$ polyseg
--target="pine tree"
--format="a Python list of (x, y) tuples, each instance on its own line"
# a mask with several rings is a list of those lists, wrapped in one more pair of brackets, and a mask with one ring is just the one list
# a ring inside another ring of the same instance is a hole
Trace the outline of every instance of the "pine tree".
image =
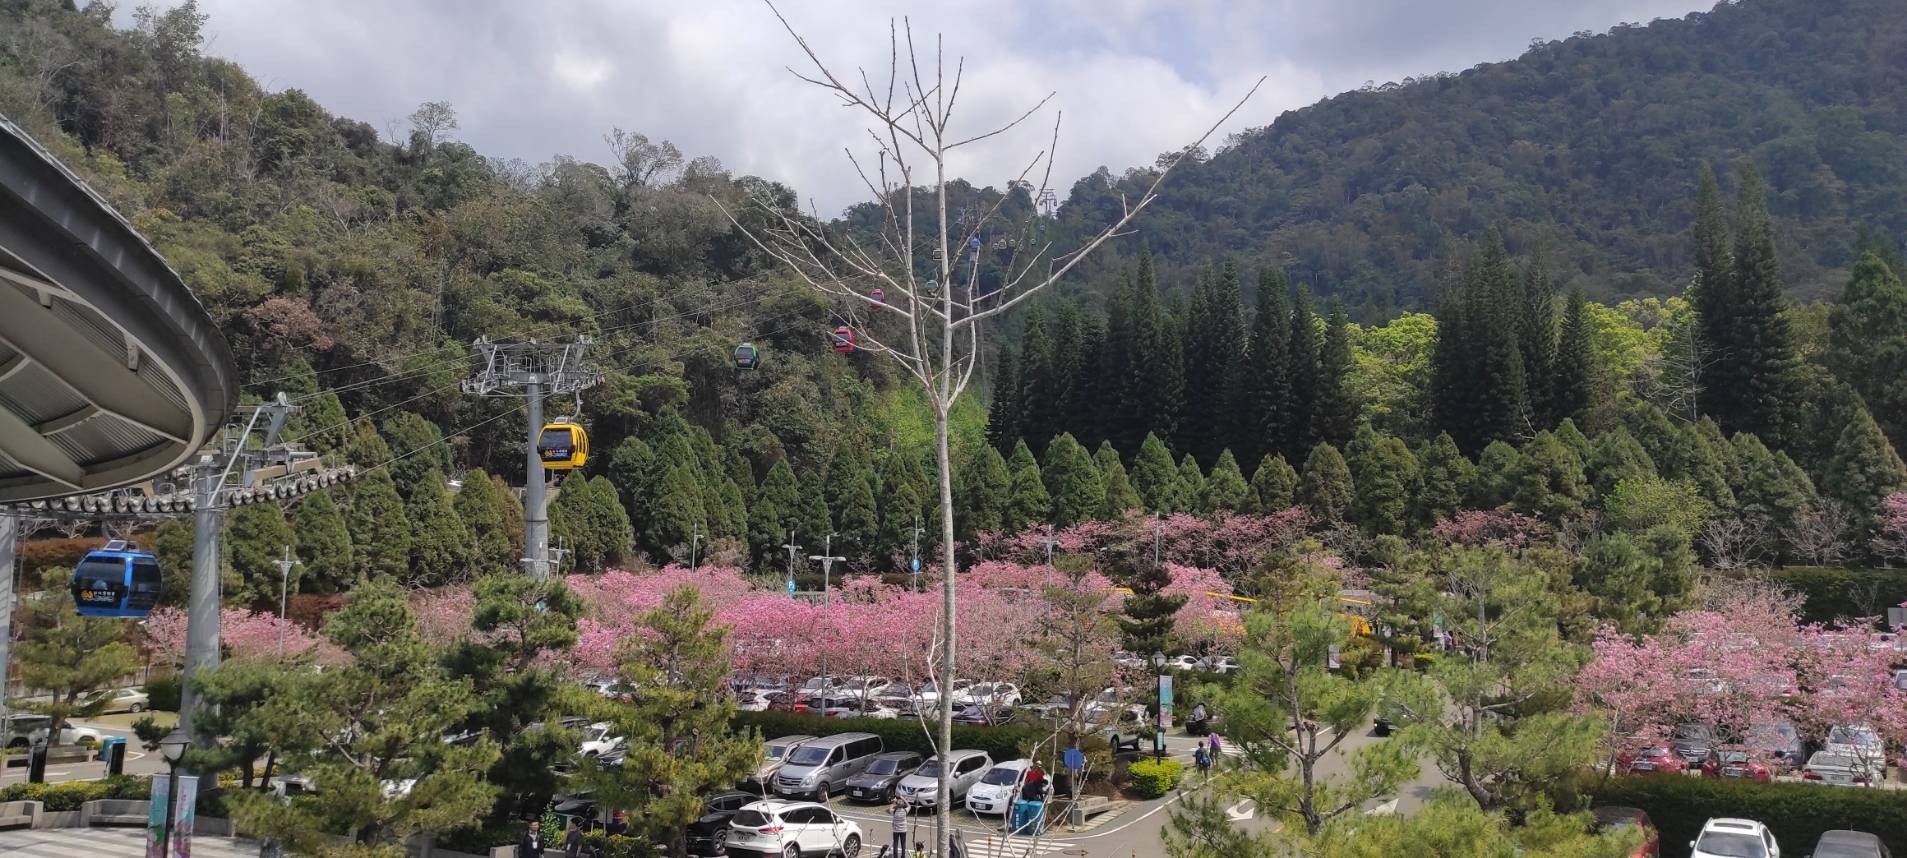
[(1246, 482), (1231, 450), (1226, 449), (1220, 455), (1205, 483), (1201, 511), (1209, 514), (1223, 511), (1236, 512), (1250, 512), (1256, 505), (1251, 488)]
[(795, 527), (798, 538), (813, 541), (833, 531), (832, 516), (826, 500), (825, 482), (816, 470), (810, 468), (801, 476), (802, 493), (800, 506), (795, 516)]
[(1237, 450), (1249, 460), (1258, 460), (1285, 450), (1293, 418), (1289, 361), (1289, 322), (1285, 310), (1285, 297), (1288, 287), (1282, 270), (1274, 267), (1260, 272), (1250, 344), (1245, 400), (1241, 404), (1249, 416), (1248, 437), (1234, 441)]
[(1135, 280), (1124, 304), (1126, 329), (1122, 332), (1109, 325), (1108, 348), (1118, 355), (1116, 368), (1124, 372), (1118, 381), (1118, 401), (1124, 404), (1128, 416), (1108, 433), (1121, 450), (1137, 449), (1147, 432), (1167, 436), (1175, 434), (1183, 405), (1185, 380), (1182, 347), (1160, 305), (1154, 265), (1149, 248), (1142, 243)]
[(833, 545), (844, 556), (869, 558), (876, 551), (879, 532), (879, 517), (874, 491), (874, 476), (863, 449), (854, 444), (844, 444), (836, 450), (828, 469), (827, 478), (829, 507), (836, 537)]
[(1702, 381), (1702, 410), (1728, 431), (1748, 431), (1776, 443), (1788, 437), (1790, 385), (1796, 362), (1786, 318), (1782, 314), (1786, 306), (1774, 246), (1773, 229), (1761, 180), (1752, 167), (1744, 167), (1737, 201), (1734, 254), (1724, 289), (1713, 289), (1705, 280), (1698, 289), (1697, 313), (1718, 313), (1718, 320), (1702, 316), (1702, 334), (1714, 357)]
[(1410, 528), (1413, 499), (1419, 495), (1419, 463), (1402, 440), (1386, 434), (1374, 436), (1368, 444), (1355, 444), (1356, 453), (1348, 462), (1355, 491), (1352, 520), (1369, 533), (1379, 535), (1402, 535)]
[(918, 513), (922, 503), (913, 484), (903, 482), (894, 488), (882, 494), (879, 535), (877, 540), (879, 559), (904, 556), (911, 550), (916, 528), (922, 521)]
[(1047, 521), (1052, 509), (1052, 499), (1044, 484), (1040, 466), (1023, 440), (1015, 448), (1007, 463), (1011, 476), (1007, 503), (1003, 512), (1003, 532), (1015, 534)]
[(1579, 287), (1571, 287), (1564, 310), (1548, 392), (1550, 413), (1558, 418), (1584, 419), (1596, 403), (1591, 321), (1588, 317), (1587, 301)]
[(1306, 460), (1300, 494), (1301, 502), (1313, 516), (1325, 522), (1334, 523), (1344, 521), (1355, 498), (1355, 487), (1347, 463), (1337, 449), (1328, 443), (1320, 443), (1313, 447)]
[(290, 437), (299, 443), (321, 453), (333, 453), (342, 449), (351, 429), (348, 417), (336, 392), (325, 390), (300, 403), (300, 411), (295, 412), (287, 429)]
[[(28, 598), (21, 601), (20, 636), (11, 658), (24, 687), (40, 690), (44, 694), (14, 704), (46, 716), (53, 724), (98, 715), (113, 696), (105, 692), (139, 667), (139, 658), (127, 641), (125, 624), (117, 619), (82, 616), (74, 612), (71, 601), (60, 592), (70, 584), (70, 569), (46, 568), (36, 588), (56, 598)], [(49, 730), (45, 741), (58, 746), (63, 730)]]
[(1068, 397), (1062, 411), (1065, 416), (1064, 431), (1070, 432), (1083, 447), (1091, 448), (1106, 439), (1106, 417), (1109, 394), (1105, 369), (1106, 328), (1103, 320), (1094, 314), (1083, 313), (1077, 318), (1078, 354), (1073, 363), (1073, 376), (1068, 389)]
[(411, 527), (402, 502), (385, 468), (366, 472), (352, 483), (350, 508), (347, 521), (353, 547), (354, 579), (370, 580), (386, 576), (397, 579), (405, 574), (410, 561)]
[(1518, 466), (1510, 480), (1510, 504), (1514, 510), (1560, 525), (1582, 513), (1588, 494), (1582, 466), (1573, 453), (1550, 432), (1539, 432), (1520, 452)]
[(1585, 475), (1596, 498), (1608, 498), (1618, 484), (1626, 480), (1640, 480), (1657, 476), (1656, 465), (1644, 448), (1626, 429), (1620, 427), (1599, 436), (1585, 468)]
[(1093, 457), (1100, 474), (1106, 500), (1100, 516), (1107, 520), (1116, 520), (1132, 510), (1144, 510), (1144, 504), (1129, 478), (1117, 451), (1109, 441), (1102, 441)]
[[(291, 546), (295, 536), (279, 507), (271, 502), (238, 506), (228, 516), (225, 523), (225, 547), (228, 561), (238, 576), (240, 584), (236, 591), (228, 594), (235, 603), (247, 606), (277, 608), (282, 573), (276, 562), (281, 559), (285, 548)], [(294, 566), (290, 573), (289, 592), (296, 592), (303, 569)]]
[(1556, 425), (1553, 431), (1557, 438), (1577, 456), (1579, 460), (1586, 463), (1593, 453), (1594, 445), (1578, 428), (1574, 420), (1565, 416)]
[(1542, 259), (1538, 257), (1530, 262), (1523, 272), (1516, 334), (1519, 354), (1523, 362), (1523, 376), (1529, 389), (1529, 405), (1539, 426), (1552, 426), (1570, 415), (1555, 412), (1543, 386), (1552, 376), (1557, 356), (1558, 341), (1554, 301), (1554, 288)]
[(1659, 408), (1647, 402), (1635, 402), (1625, 414), (1625, 426), (1659, 468), (1675, 455), (1673, 450), (1678, 434), (1675, 426)]
[(1296, 504), (1299, 481), (1298, 475), (1282, 455), (1268, 454), (1263, 457), (1254, 473), (1251, 483), (1260, 512), (1267, 514), (1280, 512)]
[(796, 522), (801, 505), (801, 488), (792, 468), (785, 458), (776, 461), (756, 491), (754, 501), (750, 506), (749, 547), (757, 565), (772, 566), (781, 555), (780, 545), (787, 540), (789, 530)]
[(1883, 430), (1897, 447), (1907, 441), (1907, 386), (1900, 381), (1907, 376), (1907, 287), (1879, 256), (1870, 252), (1857, 262), (1837, 304), (1829, 311), (1828, 344), (1824, 359), (1829, 368), (1858, 392)]
[(1308, 292), (1301, 284), (1294, 292), (1290, 316), (1286, 366), (1290, 392), (1288, 397), (1290, 420), (1284, 453), (1291, 458), (1307, 455), (1319, 439), (1312, 417), (1319, 399), (1320, 375), (1320, 352), (1315, 321)]
[(1106, 506), (1105, 488), (1099, 471), (1091, 455), (1068, 433), (1061, 433), (1048, 447), (1042, 472), (1044, 483), (1053, 502), (1051, 521), (1056, 527), (1066, 527), (1098, 518)]
[(959, 523), (959, 534), (968, 538), (980, 533), (1004, 533), (1006, 511), (1011, 494), (1011, 473), (998, 449), (990, 446), (975, 450), (963, 486), (964, 500), (957, 506), (963, 514)]
[(1125, 647), (1133, 653), (1164, 653), (1171, 649), (1174, 617), (1189, 598), (1183, 594), (1167, 595), (1164, 591), (1172, 582), (1167, 568), (1147, 562), (1138, 564), (1131, 574), (1129, 584), (1132, 593), (1125, 598), (1119, 622)]
[(1468, 506), (1477, 509), (1494, 509), (1510, 502), (1515, 489), (1515, 479), (1523, 466), (1521, 453), (1504, 441), (1493, 441), (1483, 449), (1477, 460), (1476, 477), (1472, 482)]
[(1028, 310), (1022, 339), (1023, 353), (1020, 395), (1021, 435), (1037, 453), (1057, 435), (1068, 420), (1064, 411), (1072, 376), (1072, 355), (1066, 354), (1067, 348), (1077, 348), (1070, 314), (1049, 311), (1046, 305), (1037, 303)]
[(1220, 451), (1237, 432), (1234, 423), (1234, 397), (1240, 377), (1239, 368), (1246, 355), (1246, 337), (1241, 311), (1241, 295), (1236, 265), (1228, 259), (1215, 274), (1202, 278), (1194, 297), (1192, 312), (1185, 333), (1185, 378), (1197, 381), (1185, 387), (1185, 413), (1197, 416), (1180, 424), (1180, 447), (1201, 463), (1215, 462)]
[(415, 486), (406, 505), (406, 514), (412, 527), (410, 574), (401, 580), (408, 586), (436, 586), (462, 579), (467, 571), (470, 535), (453, 507), (441, 473), (433, 469), (424, 472)]
[(410, 453), (390, 464), (392, 478), (401, 496), (407, 498), (420, 483), (427, 472), (434, 470), (439, 472), (441, 482), (443, 474), (450, 473), (449, 449), (438, 426), (420, 415), (407, 411), (401, 411), (386, 419), (381, 432), (388, 443), (397, 453)]
[(1777, 533), (1789, 533), (1796, 526), (1796, 514), (1815, 501), (1814, 487), (1804, 471), (1783, 453), (1771, 452), (1754, 434), (1737, 433), (1732, 442), (1742, 471), (1741, 481), (1734, 489), (1740, 516), (1752, 522), (1758, 519), (1765, 520), (1767, 528)]
[(343, 513), (332, 499), (330, 492), (317, 492), (304, 497), (297, 508), (293, 529), (295, 535), (297, 556), (301, 564), (299, 571), (300, 592), (327, 594), (339, 592), (347, 587), (353, 578), (350, 536)]
[(1732, 510), (1735, 501), (1729, 486), (1728, 471), (1721, 454), (1732, 450), (1718, 451), (1711, 445), (1709, 437), (1694, 424), (1684, 424), (1678, 429), (1668, 454), (1659, 464), (1662, 475), (1667, 478), (1686, 481), (1694, 485), (1703, 498), (1717, 511)]
[(513, 543), (504, 510), (507, 494), (501, 485), (484, 471), (479, 470), (468, 473), (453, 500), (453, 507), (471, 540), (470, 567), (475, 576), (512, 571), (518, 566), (520, 557)]
[(1349, 376), (1352, 370), (1352, 354), (1349, 338), (1349, 324), (1340, 301), (1334, 298), (1330, 305), (1324, 341), (1319, 360), (1319, 371), (1315, 405), (1311, 413), (1314, 432), (1321, 441), (1341, 445), (1350, 439), (1356, 427), (1360, 409), (1349, 383)]
[(1821, 495), (1843, 503), (1855, 519), (1863, 545), (1872, 529), (1872, 523), (1882, 508), (1882, 500), (1889, 494), (1907, 489), (1907, 468), (1872, 417), (1861, 409), (1842, 433), (1821, 483)]
[(1428, 527), (1455, 514), (1463, 505), (1476, 478), (1476, 467), (1464, 456), (1448, 433), (1440, 433), (1426, 444), (1419, 455), (1421, 488), (1417, 496), (1415, 515), (1418, 526)]
[[(596, 569), (601, 567), (602, 560), (593, 526), (593, 494), (589, 488), (587, 478), (582, 472), (572, 470), (564, 476), (548, 505), (549, 529), (552, 545), (559, 545), (569, 550), (564, 558), (565, 566), (559, 571), (566, 572), (575, 569)], [(698, 530), (701, 542), (707, 542), (710, 530), (705, 526)]]
[(1183, 488), (1179, 481), (1179, 474), (1166, 447), (1156, 434), (1147, 433), (1134, 460), (1131, 474), (1133, 486), (1144, 502), (1146, 510), (1155, 513), (1173, 512), (1180, 507)]
[(1179, 496), (1177, 505), (1173, 511), (1189, 513), (1198, 511), (1205, 492), (1206, 479), (1202, 473), (1196, 459), (1188, 453), (1181, 457), (1178, 469)]
[(1493, 232), (1480, 244), (1466, 265), (1460, 285), (1446, 291), (1438, 311), (1438, 341), (1433, 359), (1432, 395), (1438, 425), (1453, 436), (1462, 450), (1478, 450), (1491, 442), (1515, 437), (1531, 424), (1524, 364), (1518, 341), (1518, 311), (1522, 293), (1499, 236)]
[(630, 437), (617, 444), (610, 457), (607, 471), (612, 481), (622, 494), (625, 506), (634, 521), (646, 522), (653, 518), (652, 506), (663, 471), (651, 445), (636, 437)]
[(344, 454), (347, 461), (361, 469), (377, 468), (390, 462), (393, 458), (391, 448), (368, 420), (360, 418), (351, 424), (350, 430), (345, 442)]
[[(705, 540), (709, 531), (706, 511), (703, 505), (696, 467), (691, 462), (680, 461), (667, 468), (658, 486), (652, 508), (652, 517), (645, 523), (645, 542), (667, 557), (685, 563), (697, 541), (697, 536)], [(554, 533), (555, 517), (553, 513), (551, 529)]]
[[(626, 559), (632, 552), (631, 540), (633, 533), (632, 521), (612, 482), (600, 475), (589, 479), (589, 488), (592, 495), (591, 513), (593, 534), (605, 565), (617, 564)], [(746, 533), (739, 529), (734, 535), (738, 538)], [(727, 485), (735, 491), (734, 484), (731, 480)], [(743, 508), (738, 499), (735, 508)]]

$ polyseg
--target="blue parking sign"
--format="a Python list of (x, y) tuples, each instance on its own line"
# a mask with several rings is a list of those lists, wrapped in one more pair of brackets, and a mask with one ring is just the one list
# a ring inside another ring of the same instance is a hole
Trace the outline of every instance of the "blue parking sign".
[(1063, 764), (1066, 769), (1075, 771), (1082, 770), (1085, 762), (1083, 753), (1076, 747), (1069, 747), (1064, 751), (1063, 758)]

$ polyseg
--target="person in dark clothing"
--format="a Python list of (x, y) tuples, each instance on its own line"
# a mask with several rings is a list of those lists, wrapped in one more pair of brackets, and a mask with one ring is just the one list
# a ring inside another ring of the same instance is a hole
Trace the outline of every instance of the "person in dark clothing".
[(615, 811), (605, 829), (605, 834), (609, 836), (628, 836), (629, 826), (624, 811)]
[(563, 846), (565, 858), (581, 858), (584, 842), (584, 833), (578, 821), (572, 817), (564, 833)]
[(540, 821), (530, 820), (528, 829), (519, 841), (517, 848), (517, 858), (543, 858), (545, 842), (540, 829)]

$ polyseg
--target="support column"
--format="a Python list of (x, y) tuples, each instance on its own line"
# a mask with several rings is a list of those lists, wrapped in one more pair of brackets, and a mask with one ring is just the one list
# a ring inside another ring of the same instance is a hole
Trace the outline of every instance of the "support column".
[(526, 466), (525, 509), (525, 573), (533, 579), (541, 580), (549, 577), (548, 562), (549, 534), (545, 485), (545, 472), (537, 447), (543, 425), (543, 387), (540, 380), (530, 380), (526, 384), (529, 437)]
[(15, 599), (14, 588), (14, 569), (20, 522), (14, 515), (0, 513), (0, 723), (4, 723), (8, 712), (6, 703), (10, 672), (11, 618)]
[(216, 668), (220, 660), (220, 543), (222, 517), (216, 506), (214, 488), (220, 477), (220, 469), (207, 462), (195, 470), (193, 549), (192, 570), (188, 600), (188, 620), (185, 663), (181, 678), (182, 697), (178, 728), (195, 737), (199, 744), (209, 744), (212, 738), (193, 734), (193, 719), (200, 702), (192, 681), (198, 673)]

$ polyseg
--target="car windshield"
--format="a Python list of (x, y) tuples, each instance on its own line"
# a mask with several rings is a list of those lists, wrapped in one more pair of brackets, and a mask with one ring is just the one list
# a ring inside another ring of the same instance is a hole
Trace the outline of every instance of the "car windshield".
[(825, 762), (829, 754), (829, 749), (818, 746), (804, 746), (795, 750), (792, 754), (788, 755), (787, 764), (793, 766), (814, 766)]
[(970, 693), (978, 695), (987, 695), (993, 693), (994, 687), (990, 684), (982, 684), (972, 686), (968, 689)]
[(769, 823), (768, 817), (759, 811), (751, 809), (745, 809), (738, 812), (732, 819), (733, 825), (744, 827), (762, 827)]
[(767, 748), (767, 758), (771, 760), (781, 759), (788, 752), (788, 747), (783, 745), (769, 745)]
[(587, 741), (599, 741), (607, 737), (610, 729), (606, 726), (597, 726), (590, 728), (587, 732), (586, 737)]
[(993, 785), (1009, 785), (1017, 782), (1021, 773), (1021, 769), (1014, 767), (996, 767), (989, 770), (982, 778), (982, 783)]
[(1709, 740), (1712, 736), (1712, 731), (1705, 725), (1685, 725), (1677, 728), (1674, 735), (1677, 740)]
[(1703, 832), (1698, 841), (1695, 850), (1701, 853), (1729, 858), (1766, 858), (1767, 853), (1761, 837), (1751, 834), (1714, 831)]
[(890, 775), (899, 771), (900, 761), (892, 759), (876, 759), (870, 763), (867, 772), (874, 775)]
[(1827, 743), (1833, 745), (1877, 745), (1882, 744), (1876, 732), (1870, 728), (1860, 727), (1833, 727), (1828, 736)]
[(1642, 750), (1640, 756), (1644, 758), (1659, 758), (1666, 757), (1670, 755), (1669, 749), (1662, 747), (1653, 747)]
[(1728, 752), (1723, 752), (1719, 755), (1721, 763), (1730, 764), (1746, 763), (1750, 761), (1750, 755), (1742, 751), (1730, 751)]
[(937, 759), (926, 761), (913, 775), (917, 777), (933, 778), (937, 779), (939, 775), (939, 761)]

